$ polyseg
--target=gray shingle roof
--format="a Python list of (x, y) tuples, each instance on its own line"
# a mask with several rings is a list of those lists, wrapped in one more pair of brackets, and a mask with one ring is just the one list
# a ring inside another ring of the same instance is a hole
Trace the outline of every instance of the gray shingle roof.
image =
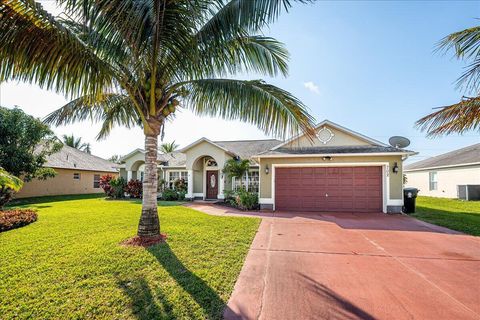
[(412, 152), (407, 150), (392, 147), (384, 146), (326, 146), (324, 147), (295, 148), (281, 148), (261, 153), (261, 155), (285, 155), (308, 154), (334, 154), (357, 153), (371, 153), (408, 152)]
[(243, 159), (249, 159), (253, 156), (266, 151), (282, 143), (283, 142), (275, 139), (267, 139), (265, 140), (250, 140), (228, 141), (214, 141), (214, 143), (220, 146)]
[(47, 160), (44, 166), (47, 167), (69, 169), (73, 169), (93, 171), (110, 172), (117, 172), (116, 164), (108, 161), (104, 159), (87, 153), (71, 147), (64, 145), (60, 151), (51, 155), (47, 157)]
[(414, 163), (406, 166), (404, 170), (420, 170), (426, 168), (445, 167), (452, 166), (456, 166), (464, 164), (476, 163), (480, 163), (480, 143), (456, 150)]
[(158, 156), (158, 162), (166, 162), (166, 165), (170, 167), (181, 167), (185, 166), (186, 162), (186, 155), (182, 153), (178, 152), (174, 152), (170, 153), (164, 154), (159, 153)]

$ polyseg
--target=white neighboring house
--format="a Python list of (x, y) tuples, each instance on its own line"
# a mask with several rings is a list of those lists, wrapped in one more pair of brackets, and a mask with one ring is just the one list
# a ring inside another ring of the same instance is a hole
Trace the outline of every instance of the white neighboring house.
[(462, 185), (480, 185), (480, 143), (443, 154), (405, 166), (404, 171), (407, 178), (406, 186), (420, 189), (419, 195), (436, 197), (457, 198), (458, 194), (457, 186)]

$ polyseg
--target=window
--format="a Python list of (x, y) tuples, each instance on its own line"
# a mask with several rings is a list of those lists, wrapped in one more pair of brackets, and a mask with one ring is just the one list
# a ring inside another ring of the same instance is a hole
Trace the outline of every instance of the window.
[(98, 174), (94, 174), (93, 183), (93, 188), (100, 188), (100, 175)]
[(144, 171), (140, 171), (140, 181), (143, 182), (144, 180)]
[(182, 179), (184, 180), (186, 185), (188, 186), (188, 172), (186, 171), (170, 171), (168, 174), (168, 179), (167, 183), (168, 187), (173, 189), (174, 188), (174, 184), (176, 180)]
[(236, 179), (235, 176), (232, 180), (232, 186), (233, 190), (239, 190), (237, 189), (243, 186), (244, 186), (246, 190), (250, 192), (254, 192), (258, 193), (259, 191), (259, 171), (249, 171), (240, 179)]
[(73, 173), (73, 179), (76, 180), (80, 180), (80, 173)]
[(435, 190), (437, 190), (438, 185), (438, 181), (437, 172), (429, 172), (429, 189), (430, 191)]

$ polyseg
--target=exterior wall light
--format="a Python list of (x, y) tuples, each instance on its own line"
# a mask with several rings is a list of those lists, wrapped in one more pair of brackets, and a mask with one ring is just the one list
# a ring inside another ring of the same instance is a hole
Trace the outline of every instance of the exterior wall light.
[(398, 174), (399, 170), (399, 168), (397, 162), (395, 162), (393, 167), (392, 170), (393, 173)]
[(265, 174), (269, 175), (267, 174), (269, 174), (269, 170), (268, 163), (265, 167)]

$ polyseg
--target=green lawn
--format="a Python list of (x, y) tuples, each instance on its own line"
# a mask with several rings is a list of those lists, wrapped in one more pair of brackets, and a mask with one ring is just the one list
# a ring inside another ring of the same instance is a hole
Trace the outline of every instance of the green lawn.
[(452, 199), (428, 197), (418, 197), (417, 202), (416, 213), (411, 215), (416, 218), (431, 223), (476, 236), (480, 236), (480, 201), (464, 201)]
[(43, 198), (41, 203), (25, 202), (24, 206), (38, 208), (39, 221), (22, 228), (0, 233), (0, 319), (24, 318), (39, 319), (89, 319), (93, 318), (122, 319), (215, 319), (221, 317), (222, 310), (230, 295), (260, 220), (252, 218), (222, 217), (211, 216), (180, 206), (159, 206), (162, 231), (168, 234), (168, 242), (147, 249), (120, 246), (121, 241), (135, 234), (141, 208), (138, 201), (111, 201), (95, 196), (84, 196), (79, 199), (74, 197), (61, 198)]

